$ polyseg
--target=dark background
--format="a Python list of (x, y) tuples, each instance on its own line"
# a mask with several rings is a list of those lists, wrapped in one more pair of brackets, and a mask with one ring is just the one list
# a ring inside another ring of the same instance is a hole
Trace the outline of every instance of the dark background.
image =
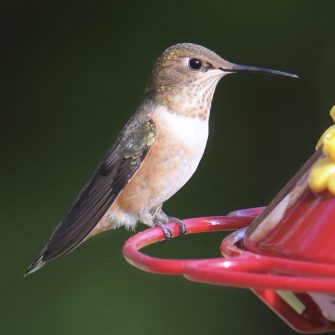
[[(165, 205), (167, 213), (181, 218), (224, 214), (231, 210), (267, 204), (312, 152), (319, 135), (330, 125), (329, 110), (335, 102), (333, 80), (335, 73), (335, 40), (334, 17), (335, 3), (331, 1), (173, 1), (152, 1), (128, 3), (124, 1), (11, 1), (0, 1), (1, 44), (0, 48), (1, 174), (1, 235), (0, 334), (7, 334), (211, 334), (295, 334), (248, 290), (209, 286), (189, 282), (182, 278), (152, 275), (133, 268), (121, 256), (122, 243), (133, 233), (121, 229), (107, 233), (88, 242), (66, 257), (54, 262), (25, 279), (22, 275), (26, 267), (38, 253), (54, 228), (62, 218), (125, 122), (140, 103), (153, 62), (164, 49), (177, 42), (192, 42), (202, 44), (233, 62), (271, 67), (300, 74), (302, 81), (247, 74), (236, 74), (224, 78), (217, 88), (212, 107), (208, 148), (197, 172), (188, 184)], [(186, 237), (146, 249), (150, 254), (178, 257), (213, 257), (218, 255), (222, 233)]]

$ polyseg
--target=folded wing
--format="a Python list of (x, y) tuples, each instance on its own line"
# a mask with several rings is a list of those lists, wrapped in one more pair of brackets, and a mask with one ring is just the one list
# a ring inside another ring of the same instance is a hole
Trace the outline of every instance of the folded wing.
[(156, 130), (154, 124), (151, 120), (147, 120), (138, 125), (134, 122), (127, 124), (126, 129), (119, 137), (115, 144), (107, 154), (103, 161), (99, 166), (90, 182), (87, 184), (79, 195), (71, 209), (59, 226), (55, 230), (46, 246), (40, 255), (32, 264), (28, 269), (27, 274), (36, 270), (41, 267), (43, 263), (61, 256), (71, 251), (83, 241), (99, 222), (104, 215), (116, 199), (121, 191), (134, 175), (141, 165), (155, 141), (156, 135)]

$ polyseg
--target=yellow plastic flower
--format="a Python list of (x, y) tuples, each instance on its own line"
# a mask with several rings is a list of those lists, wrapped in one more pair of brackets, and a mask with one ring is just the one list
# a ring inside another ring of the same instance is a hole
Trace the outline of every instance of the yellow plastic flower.
[[(322, 149), (325, 157), (318, 160), (312, 167), (309, 176), (309, 185), (311, 189), (315, 192), (322, 192), (327, 190), (335, 196), (335, 125), (333, 125), (324, 132), (317, 144), (318, 149), (322, 144)], [(335, 107), (334, 105), (330, 112), (330, 115), (335, 123)]]

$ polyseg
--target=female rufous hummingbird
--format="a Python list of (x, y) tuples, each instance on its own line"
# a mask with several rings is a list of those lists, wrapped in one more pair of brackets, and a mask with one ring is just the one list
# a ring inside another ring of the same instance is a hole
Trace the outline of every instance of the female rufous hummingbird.
[(149, 226), (161, 226), (167, 239), (171, 238), (171, 231), (164, 225), (171, 220), (176, 221), (180, 228), (180, 234), (185, 233), (185, 227), (180, 220), (168, 216), (162, 210), (163, 203), (176, 193), (188, 181), (195, 171), (204, 153), (208, 136), (208, 123), (213, 94), (220, 79), (228, 74), (243, 71), (257, 72), (296, 78), (294, 74), (265, 68), (233, 64), (205, 47), (189, 43), (180, 43), (172, 46), (164, 51), (155, 63), (150, 80), (145, 90), (146, 94), (143, 101), (135, 113), (128, 121), (92, 177), (81, 192), (68, 213), (53, 233), (41, 253), (29, 267), (26, 274), (36, 271), (46, 263), (70, 252), (88, 238), (101, 232), (122, 226), (133, 229), (139, 221)]

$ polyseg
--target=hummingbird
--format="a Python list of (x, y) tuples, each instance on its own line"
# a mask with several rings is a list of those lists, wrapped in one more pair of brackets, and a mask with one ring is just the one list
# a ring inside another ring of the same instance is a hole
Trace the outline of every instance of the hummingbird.
[(205, 47), (190, 43), (179, 43), (170, 47), (163, 52), (154, 65), (151, 76), (145, 90), (144, 99), (133, 116), (128, 121), (96, 170), (92, 178), (82, 190), (68, 213), (53, 233), (40, 254), (27, 269), (25, 275), (32, 273), (50, 261), (65, 255), (89, 238), (102, 232), (122, 226), (134, 229), (139, 221), (150, 227), (157, 226), (162, 228), (167, 240), (172, 237), (171, 231), (164, 225), (172, 220), (180, 226), (180, 234), (185, 233), (185, 227), (181, 220), (171, 217), (162, 211), (162, 207), (165, 202), (184, 186), (196, 170), (205, 150), (208, 136), (208, 124), (212, 100), (217, 85), (221, 78), (229, 74), (245, 71), (298, 78), (296, 74), (265, 68), (231, 63)]

